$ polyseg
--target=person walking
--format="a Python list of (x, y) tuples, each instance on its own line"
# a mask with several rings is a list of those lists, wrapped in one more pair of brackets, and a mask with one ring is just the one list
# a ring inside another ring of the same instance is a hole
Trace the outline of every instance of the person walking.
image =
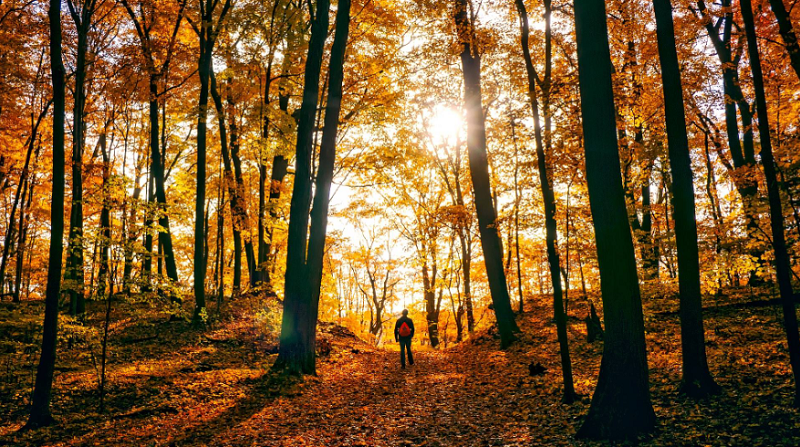
[(405, 369), (406, 357), (406, 353), (407, 351), (409, 366), (414, 364), (411, 348), (412, 340), (415, 332), (413, 320), (408, 317), (408, 310), (404, 309), (402, 312), (402, 316), (397, 320), (394, 333), (396, 341), (400, 344), (401, 369)]

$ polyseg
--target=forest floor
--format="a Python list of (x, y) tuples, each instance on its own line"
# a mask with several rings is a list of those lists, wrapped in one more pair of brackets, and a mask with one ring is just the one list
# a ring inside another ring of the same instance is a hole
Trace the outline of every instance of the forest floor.
[[(521, 340), (504, 352), (491, 329), (475, 335), (471, 340), (445, 350), (418, 350), (414, 366), (401, 371), (396, 343), (376, 350), (337, 325), (321, 324), (321, 337), (332, 341), (333, 350), (318, 361), (318, 376), (299, 381), (274, 376), (268, 369), (274, 360), (274, 339), (263, 333), (264, 320), (247, 309), (232, 312), (229, 318), (199, 331), (182, 322), (168, 322), (163, 314), (119, 308), (112, 316), (105, 412), (99, 413), (96, 334), (85, 334), (67, 325), (68, 340), (61, 340), (52, 407), (58, 425), (33, 432), (17, 433), (25, 421), (35, 362), (41, 303), (0, 304), (0, 445), (29, 446), (464, 446), (607, 445), (573, 438), (588, 408), (602, 353), (602, 342), (586, 343), (584, 324), (577, 318), (569, 322), (575, 386), (582, 399), (571, 405), (561, 404), (561, 376), (555, 330), (545, 298), (532, 311), (519, 317)], [(792, 383), (778, 306), (722, 307), (706, 312), (709, 363), (724, 393), (711, 399), (694, 401), (678, 393), (680, 374), (679, 326), (676, 315), (656, 311), (671, 308), (655, 302), (647, 304), (647, 329), (652, 399), (659, 422), (658, 431), (637, 441), (644, 446), (800, 446), (800, 417), (791, 407)], [(527, 366), (540, 361), (547, 371), (532, 377)], [(95, 318), (86, 325), (99, 327), (103, 317), (99, 302)]]

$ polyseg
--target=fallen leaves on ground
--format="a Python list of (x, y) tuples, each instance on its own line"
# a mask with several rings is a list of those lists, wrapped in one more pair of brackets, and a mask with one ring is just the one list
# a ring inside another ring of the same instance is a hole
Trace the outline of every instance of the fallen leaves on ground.
[[(384, 350), (371, 347), (340, 326), (328, 323), (320, 325), (321, 338), (331, 341), (331, 354), (320, 358), (318, 376), (299, 381), (270, 373), (274, 340), (258, 331), (257, 323), (241, 314), (200, 331), (184, 323), (169, 323), (156, 315), (116, 320), (111, 336), (106, 413), (98, 414), (97, 377), (87, 345), (60, 348), (53, 406), (59, 425), (34, 432), (16, 433), (25, 420), (32, 348), (37, 343), (31, 328), (42, 307), (36, 304), (3, 307), (0, 322), (5, 347), (0, 362), (7, 369), (0, 398), (0, 444), (27, 446), (131, 445), (138, 446), (462, 446), (607, 445), (573, 439), (589, 404), (602, 352), (602, 343), (587, 344), (582, 322), (576, 317), (569, 322), (575, 385), (582, 399), (571, 405), (561, 404), (561, 373), (553, 321), (543, 299), (534, 310), (520, 317), (521, 341), (503, 352), (492, 329), (450, 349), (415, 351), (415, 365), (401, 371), (397, 346), (391, 343)], [(730, 445), (737, 446), (792, 446), (800, 444), (800, 422), (790, 405), (793, 391), (791, 374), (777, 306), (709, 310), (706, 317), (709, 362), (724, 394), (697, 402), (677, 393), (680, 376), (679, 323), (676, 315), (648, 313), (647, 329), (652, 399), (660, 423), (657, 432), (638, 441), (643, 445), (664, 446)], [(540, 363), (545, 372), (531, 377), (529, 364)]]

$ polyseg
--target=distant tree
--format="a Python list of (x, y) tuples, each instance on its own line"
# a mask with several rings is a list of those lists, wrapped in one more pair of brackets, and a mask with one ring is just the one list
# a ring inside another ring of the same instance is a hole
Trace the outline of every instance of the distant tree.
[(41, 354), (37, 370), (32, 399), (30, 416), (24, 428), (34, 429), (55, 423), (50, 411), (51, 394), (55, 366), (58, 322), (58, 304), (61, 286), (61, 276), (63, 248), (64, 212), (65, 152), (64, 148), (65, 120), (65, 72), (62, 55), (61, 0), (51, 0), (48, 12), (50, 32), (50, 40), (49, 44), (52, 76), (53, 102), (52, 138), (53, 142), (53, 167), (50, 244)]
[(629, 438), (654, 429), (655, 417), (650, 400), (643, 315), (633, 243), (628, 222), (621, 177), (621, 169), (616, 136), (615, 110), (611, 74), (610, 57), (604, 0), (574, 0), (581, 106), (583, 123), (587, 181), (595, 233), (606, 329), (604, 337), (604, 350), (597, 385), (588, 414), (577, 434), (581, 437), (598, 438)]
[(683, 375), (681, 389), (691, 396), (699, 397), (717, 393), (719, 389), (709, 370), (706, 354), (702, 312), (699, 255), (692, 170), (686, 125), (680, 72), (673, 27), (671, 0), (653, 0), (655, 13), (661, 69), (673, 193), (672, 197), (678, 257)]

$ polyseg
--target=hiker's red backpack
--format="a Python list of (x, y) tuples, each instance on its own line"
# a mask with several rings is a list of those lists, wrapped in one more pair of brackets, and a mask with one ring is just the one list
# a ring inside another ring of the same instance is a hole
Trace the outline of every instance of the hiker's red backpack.
[(409, 337), (411, 334), (411, 329), (407, 322), (403, 322), (398, 330), (399, 336), (404, 337)]

